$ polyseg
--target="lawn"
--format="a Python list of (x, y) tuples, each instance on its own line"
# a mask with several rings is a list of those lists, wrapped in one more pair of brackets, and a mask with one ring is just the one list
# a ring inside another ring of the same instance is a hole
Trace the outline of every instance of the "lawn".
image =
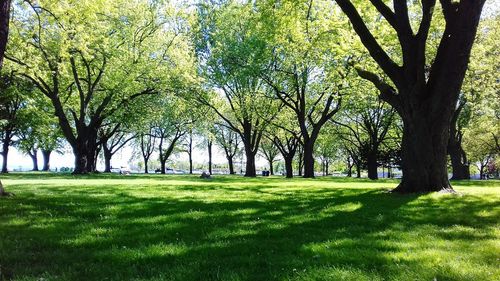
[(17, 280), (402, 280), (500, 280), (500, 181), (477, 181), (455, 182), (454, 187), (460, 194), (395, 195), (386, 193), (398, 183), (390, 180), (375, 181), (332, 178), (321, 178), (312, 180), (272, 178), (245, 179), (241, 177), (217, 176), (209, 181), (192, 176), (134, 176), (102, 175), (79, 177), (50, 174), (9, 174), (1, 178), (8, 191), (14, 192), (17, 196), (0, 199), (0, 279)]

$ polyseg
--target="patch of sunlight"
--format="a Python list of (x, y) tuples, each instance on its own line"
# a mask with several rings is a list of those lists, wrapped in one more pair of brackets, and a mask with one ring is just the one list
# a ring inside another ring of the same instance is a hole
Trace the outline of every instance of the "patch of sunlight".
[(5, 221), (0, 223), (0, 224), (10, 226), (25, 226), (29, 225), (30, 221), (28, 219), (20, 217), (10, 218), (6, 223)]
[(257, 234), (257, 231), (254, 229), (249, 229), (239, 228), (237, 229), (217, 229), (213, 231), (212, 231), (206, 235), (206, 238), (213, 240), (224, 239), (236, 238), (241, 237), (248, 237)]
[(320, 214), (330, 214), (338, 212), (353, 212), (363, 207), (363, 204), (360, 202), (346, 202), (348, 203), (339, 204), (331, 203), (321, 210)]
[(159, 257), (164, 256), (179, 256), (184, 254), (190, 249), (184, 244), (174, 243), (165, 243), (161, 242), (156, 244), (146, 246), (139, 250), (143, 251), (145, 256), (155, 256)]
[(230, 214), (234, 216), (243, 215), (248, 215), (255, 214), (259, 212), (259, 209), (253, 208), (247, 208), (243, 209), (238, 209), (234, 211), (231, 211)]
[(87, 245), (98, 244), (106, 241), (111, 240), (117, 229), (112, 228), (98, 227), (93, 228), (89, 229), (77, 236), (73, 238), (69, 238), (65, 240), (63, 240), (63, 244), (74, 246), (82, 246)]

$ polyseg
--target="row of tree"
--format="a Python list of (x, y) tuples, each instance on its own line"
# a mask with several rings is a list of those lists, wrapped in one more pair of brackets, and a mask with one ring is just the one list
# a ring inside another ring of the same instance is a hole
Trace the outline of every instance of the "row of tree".
[[(225, 153), (232, 173), (234, 159), (241, 141), (246, 160), (245, 176), (256, 177), (255, 158), (259, 151), (272, 163), (279, 152), (284, 160), (287, 177), (293, 176), (293, 161), (299, 162), (298, 171), (305, 177), (314, 177), (316, 159), (320, 159), (325, 171), (334, 158), (344, 158), (348, 168), (367, 169), (369, 178), (377, 179), (377, 167), (401, 166), (404, 177), (397, 191), (408, 192), (450, 189), (447, 167), (449, 153), (455, 178), (467, 178), (467, 149), (473, 162), (497, 157), (499, 124), (496, 73), (498, 69), (498, 20), (495, 15), (483, 19), (476, 37), (483, 1), (429, 1), (410, 3), (395, 0), (393, 10), (382, 1), (374, 0), (354, 6), (350, 1), (200, 1), (193, 7), (159, 1), (45, 1), (16, 1), (11, 7), (9, 44), (5, 56), (8, 62), (2, 70), (2, 115), (7, 121), (2, 123), (3, 157), (6, 169), (8, 147), (14, 144), (27, 154), (36, 156), (38, 148), (48, 155), (60, 147), (62, 138), (70, 146), (75, 157), (75, 174), (94, 172), (101, 150), (108, 172), (111, 168), (111, 157), (131, 141), (142, 157), (147, 171), (149, 158), (156, 152), (164, 174), (167, 160), (177, 150), (185, 150), (189, 154), (192, 171), (193, 134), (201, 133), (206, 136), (207, 151), (211, 159), (212, 143), (218, 143)], [(473, 41), (477, 37), (478, 43), (473, 51), (473, 59), (466, 74)], [(12, 3), (2, 0), (2, 7)]]

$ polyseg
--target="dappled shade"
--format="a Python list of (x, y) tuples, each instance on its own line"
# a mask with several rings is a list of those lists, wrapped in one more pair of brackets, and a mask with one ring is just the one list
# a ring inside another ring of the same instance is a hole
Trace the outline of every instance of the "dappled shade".
[(397, 184), (393, 181), (382, 181), (376, 184), (366, 181), (318, 179), (314, 180), (248, 179), (243, 183), (239, 177), (217, 177), (208, 182), (196, 177), (131, 176), (124, 178), (116, 176), (87, 176), (84, 180), (67, 176), (12, 175), (6, 180), (17, 196), (3, 200), (0, 210), (0, 264), (11, 272), (16, 279), (109, 280), (380, 280), (489, 280), (498, 274), (495, 228), (498, 224), (499, 210), (496, 189), (498, 182), (486, 183), (471, 182), (474, 188), (457, 185), (463, 196), (437, 194), (403, 196), (385, 192)]

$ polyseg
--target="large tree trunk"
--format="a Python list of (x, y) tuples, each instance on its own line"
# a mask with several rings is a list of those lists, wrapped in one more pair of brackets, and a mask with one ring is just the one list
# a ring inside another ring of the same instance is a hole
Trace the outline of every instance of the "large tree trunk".
[(304, 171), (303, 178), (313, 178), (315, 177), (314, 172), (314, 168), (315, 162), (313, 153), (314, 141), (309, 141), (304, 143), (303, 156), (303, 163)]
[(90, 171), (87, 170), (87, 153), (83, 152), (79, 152), (81, 151), (78, 149), (73, 148), (73, 152), (75, 159), (75, 166), (73, 172), (73, 174), (86, 174)]
[(29, 155), (32, 160), (33, 166), (32, 171), (39, 171), (38, 164), (37, 149), (33, 149), (33, 150), (29, 152)]
[(367, 158), (367, 162), (368, 178), (372, 180), (374, 180), (378, 179), (377, 164), (377, 154), (379, 154), (375, 151), (372, 151), (368, 153)]
[(75, 158), (75, 168), (72, 174), (85, 174), (97, 171), (96, 170), (96, 162), (97, 158), (95, 153), (98, 152), (97, 141), (97, 129), (88, 128), (86, 133), (81, 132), (76, 140), (76, 144), (72, 147)]
[(293, 156), (291, 157), (284, 157), (285, 165), (286, 174), (286, 178), (293, 178)]
[(50, 169), (50, 158), (52, 151), (50, 150), (44, 150), (42, 149), (43, 165), (42, 171), (49, 171)]
[(449, 123), (450, 113), (443, 112), (438, 116), (432, 117), (428, 114), (416, 111), (412, 116), (403, 116), (404, 128), (402, 143), (402, 167), (403, 177), (402, 181), (395, 191), (405, 193), (438, 191), (452, 189), (448, 179), (447, 164), (447, 146), (449, 135), (448, 129)]

